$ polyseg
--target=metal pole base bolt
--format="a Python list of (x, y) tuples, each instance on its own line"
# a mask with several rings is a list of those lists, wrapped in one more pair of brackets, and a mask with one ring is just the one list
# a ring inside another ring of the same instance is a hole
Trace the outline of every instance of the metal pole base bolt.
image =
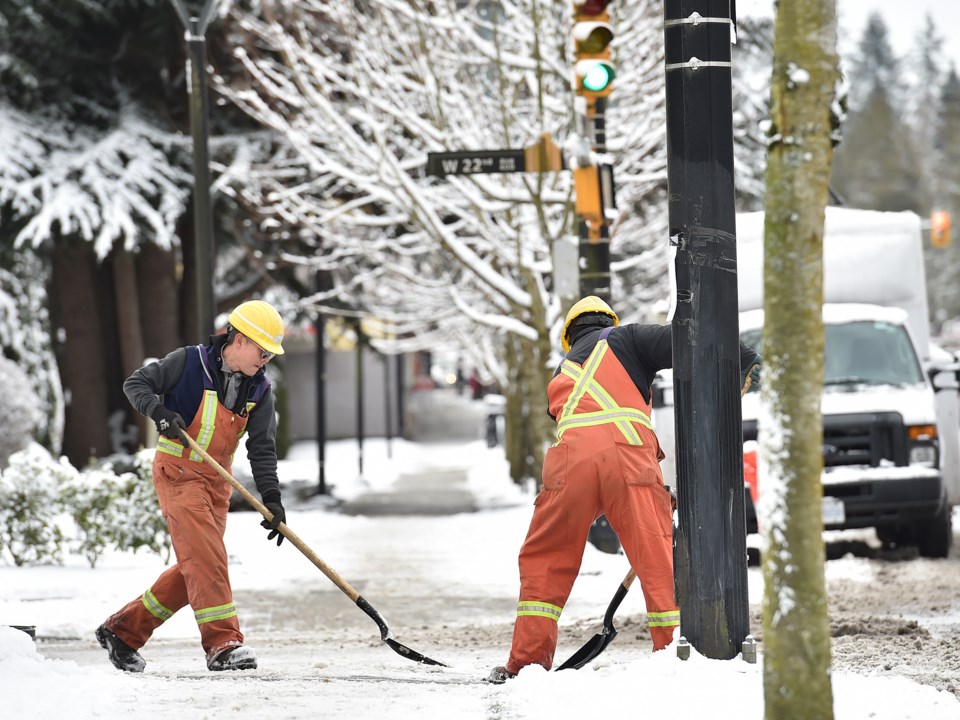
[(747, 635), (742, 644), (742, 657), (743, 661), (752, 664), (757, 664), (757, 644), (752, 635)]
[(690, 644), (684, 636), (681, 636), (678, 641), (677, 648), (677, 656), (680, 660), (685, 661), (689, 659), (690, 655)]

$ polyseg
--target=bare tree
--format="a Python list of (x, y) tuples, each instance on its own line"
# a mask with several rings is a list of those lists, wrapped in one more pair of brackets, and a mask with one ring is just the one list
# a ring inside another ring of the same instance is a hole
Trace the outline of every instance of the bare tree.
[[(281, 261), (328, 274), (334, 288), (305, 300), (326, 310), (367, 314), (387, 319), (410, 348), (461, 347), (492, 374), (515, 401), (509, 421), (522, 424), (530, 440), (518, 452), (515, 476), (538, 477), (544, 444), (552, 429), (543, 407), (563, 315), (573, 298), (560, 298), (554, 287), (555, 245), (576, 242), (571, 203), (571, 181), (567, 173), (426, 177), (424, 171), (427, 152), (526, 147), (548, 133), (560, 143), (574, 139), (569, 42), (572, 17), (568, 5), (537, 0), (430, 2), (419, 0), (262, 0), (258, 12), (239, 13), (240, 58), (247, 76), (225, 78), (218, 89), (262, 124), (281, 134), (288, 144), (271, 163), (248, 168), (236, 190), (273, 231), (274, 252)], [(657, 272), (647, 272), (664, 291), (666, 248), (663, 209), (643, 200), (665, 185), (662, 119), (662, 55), (657, 2), (645, 0), (617, 18), (624, 38), (617, 60), (624, 82), (617, 85), (618, 110), (611, 112), (610, 151), (628, 150), (617, 188), (633, 226), (621, 245), (632, 257), (660, 241)], [(631, 132), (613, 130), (617, 117), (632, 117)], [(625, 273), (635, 266), (628, 257), (620, 268)], [(639, 282), (636, 293), (651, 289)]]

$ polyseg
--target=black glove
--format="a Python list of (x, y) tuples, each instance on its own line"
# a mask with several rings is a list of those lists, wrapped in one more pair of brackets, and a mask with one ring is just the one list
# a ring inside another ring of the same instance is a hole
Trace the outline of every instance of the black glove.
[(759, 387), (761, 371), (762, 355), (756, 354), (753, 360), (745, 367), (741, 371), (741, 382), (742, 394), (746, 393), (748, 389), (755, 386)]
[(676, 511), (678, 506), (678, 499), (676, 491), (670, 486), (665, 485), (664, 487), (670, 496), (671, 500), (671, 507), (672, 511)]
[(273, 514), (273, 519), (269, 521), (265, 519), (260, 523), (262, 527), (271, 531), (268, 535), (268, 541), (277, 538), (276, 546), (280, 546), (284, 539), (284, 535), (279, 532), (279, 527), (280, 523), (285, 522), (285, 511), (283, 506), (279, 500), (274, 502), (265, 502), (264, 505)]
[(174, 439), (181, 439), (180, 430), (187, 427), (182, 417), (177, 413), (167, 408), (163, 404), (159, 404), (150, 416), (155, 422), (159, 434)]

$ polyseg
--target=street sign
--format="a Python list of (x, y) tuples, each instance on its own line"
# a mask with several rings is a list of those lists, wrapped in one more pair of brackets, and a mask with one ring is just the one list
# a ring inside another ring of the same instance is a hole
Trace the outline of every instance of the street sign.
[(518, 150), (487, 150), (428, 153), (427, 168), (427, 174), (436, 176), (526, 172), (525, 152), (522, 148)]
[(549, 134), (544, 133), (536, 143), (521, 149), (480, 150), (428, 153), (426, 171), (428, 175), (438, 176), (498, 173), (507, 173), (561, 171), (565, 166), (562, 150), (552, 140)]

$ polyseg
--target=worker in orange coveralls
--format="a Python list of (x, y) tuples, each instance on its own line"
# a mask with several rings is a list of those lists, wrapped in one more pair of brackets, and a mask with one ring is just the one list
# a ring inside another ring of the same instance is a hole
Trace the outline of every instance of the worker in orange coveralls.
[(155, 421), (160, 436), (153, 465), (153, 479), (161, 510), (166, 518), (177, 563), (163, 572), (148, 590), (108, 618), (94, 633), (115, 667), (126, 672), (143, 672), (146, 663), (138, 651), (157, 628), (188, 603), (194, 610), (209, 671), (256, 669), (257, 661), (254, 651), (244, 645), (228, 575), (228, 558), (223, 540), (232, 489), (200, 455), (188, 449), (180, 433), (186, 432), (229, 473), (241, 436), (248, 431), (247, 450), (257, 489), (274, 519), (261, 524), (269, 530), (268, 539), (284, 540), (277, 527), (285, 518), (277, 472), (275, 411), (271, 384), (263, 369), (272, 358), (283, 352), (284, 323), (276, 309), (262, 300), (240, 303), (229, 316), (227, 332), (210, 338), (210, 344), (182, 347), (134, 372), (124, 383), (124, 390), (133, 407)]
[[(672, 367), (671, 326), (631, 324), (620, 326), (617, 314), (600, 298), (588, 295), (577, 302), (567, 314), (561, 338), (566, 357), (548, 387), (549, 412), (557, 423), (557, 440), (544, 459), (541, 491), (536, 498), (533, 517), (519, 557), (521, 587), (511, 651), (506, 665), (495, 667), (486, 680), (501, 684), (532, 663), (551, 669), (558, 638), (558, 621), (578, 573), (591, 524), (605, 513), (641, 583), (655, 652), (669, 645), (681, 620), (674, 593), (672, 499), (663, 482), (659, 462), (664, 457), (650, 420), (653, 378), (659, 370)], [(760, 356), (741, 344), (741, 364), (758, 379)]]

